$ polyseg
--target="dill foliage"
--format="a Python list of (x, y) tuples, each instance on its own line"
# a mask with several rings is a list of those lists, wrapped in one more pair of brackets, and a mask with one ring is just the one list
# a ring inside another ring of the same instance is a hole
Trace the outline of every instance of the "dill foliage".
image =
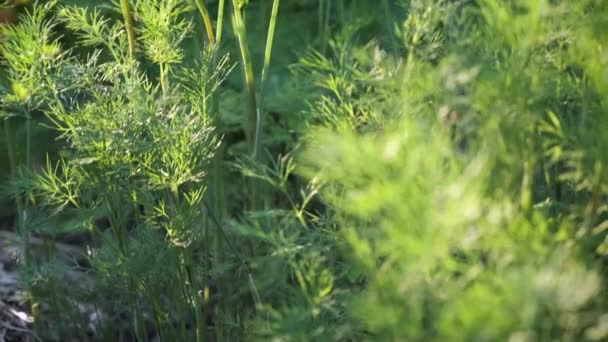
[[(291, 1), (279, 9), (279, 1), (243, 0), (226, 1), (136, 0), (77, 6), (54, 1), (37, 3), (23, 13), (18, 25), (0, 27), (2, 61), (6, 76), (0, 92), (0, 104), (10, 177), (1, 187), (2, 195), (14, 202), (17, 229), (24, 249), (23, 277), (38, 334), (49, 339), (161, 340), (360, 341), (599, 341), (608, 339), (607, 255), (608, 141), (608, 5), (606, 1), (493, 0)], [(49, 248), (44, 257), (29, 248), (28, 240), (35, 236), (50, 244), (65, 235), (78, 235), (86, 249), (84, 260), (67, 262)], [(62, 148), (37, 166), (32, 150), (36, 123), (55, 129)], [(10, 123), (25, 126), (27, 145), (14, 144)], [(82, 312), (82, 302), (104, 314), (93, 327)], [(225, 7), (233, 36), (221, 40)], [(234, 71), (228, 54), (239, 56), (241, 73)], [(306, 41), (294, 51), (285, 48), (300, 38)], [(82, 276), (65, 287), (65, 274)], [(259, 81), (254, 70), (262, 65)]]

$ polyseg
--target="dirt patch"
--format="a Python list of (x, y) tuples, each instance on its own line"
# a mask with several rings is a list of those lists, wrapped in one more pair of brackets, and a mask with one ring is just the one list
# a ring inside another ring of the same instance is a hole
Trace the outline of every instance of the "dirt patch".
[(34, 321), (29, 309), (27, 308), (25, 295), (22, 289), (17, 268), (18, 257), (19, 251), (11, 240), (7, 239), (11, 234), (7, 232), (4, 234), (0, 234), (0, 342), (17, 341), (38, 341), (40, 340), (32, 330)]

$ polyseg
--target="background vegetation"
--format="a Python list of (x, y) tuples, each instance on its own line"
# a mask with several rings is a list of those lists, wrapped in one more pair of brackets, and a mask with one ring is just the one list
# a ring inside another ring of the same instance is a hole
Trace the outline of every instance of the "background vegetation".
[[(599, 341), (608, 339), (607, 254), (608, 137), (608, 2), (600, 0), (559, 1), (541, 0), (385, 0), (197, 1), (175, 0), (93, 1), (69, 0), (19, 4), (19, 20), (0, 29), (2, 61), (0, 109), (4, 131), (1, 149), (3, 218), (19, 237), (21, 273), (34, 333), (43, 340), (216, 340), (540, 341)], [(65, 256), (57, 243), (81, 246), (82, 254)]]

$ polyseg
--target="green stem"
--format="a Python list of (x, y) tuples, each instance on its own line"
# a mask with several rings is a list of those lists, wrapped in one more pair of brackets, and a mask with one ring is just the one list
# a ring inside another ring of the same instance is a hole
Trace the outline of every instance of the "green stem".
[(245, 133), (253, 155), (254, 149), (255, 124), (257, 121), (257, 105), (254, 79), (252, 62), (247, 42), (247, 38), (245, 24), (242, 9), (235, 4), (235, 0), (233, 0), (234, 15), (236, 32), (242, 59), (245, 82), (248, 94), (249, 113), (248, 124)]
[[(11, 135), (11, 131), (9, 119), (6, 119), (4, 123), (5, 139), (7, 150), (8, 157), (9, 161), (9, 175), (14, 176), (17, 167), (14, 147)], [(20, 233), (24, 232), (22, 228), (23, 226), (22, 218), (23, 220), (24, 207), (21, 196), (17, 195), (15, 199), (15, 204), (17, 212), (17, 226)], [(25, 250), (24, 251), (24, 255), (26, 255)]]
[(219, 1), (218, 12), (217, 20), (216, 35), (216, 45), (220, 45), (222, 38), (223, 26), (224, 16), (225, 0), (221, 0)]
[(318, 19), (318, 33), (321, 37), (323, 33), (324, 16), (325, 0), (319, 0), (318, 7), (318, 15), (317, 13)]
[(30, 169), (32, 165), (31, 148), (31, 133), (32, 123), (31, 116), (28, 112), (28, 114), (26, 117), (26, 166), (28, 170)]
[(261, 147), (262, 122), (263, 118), (263, 110), (265, 95), (264, 91), (266, 82), (268, 78), (272, 50), (275, 31), (280, 1), (281, 0), (274, 0), (272, 10), (267, 37), (264, 62), (261, 79), (259, 104), (257, 110), (255, 138), (254, 145), (253, 158), (255, 159)]
[[(224, 150), (223, 145), (220, 145), (213, 159), (212, 166), (213, 201), (214, 203), (213, 208), (217, 216), (223, 219), (225, 211), (224, 188), (224, 179), (223, 164)], [(216, 30), (216, 45), (212, 54), (212, 63), (214, 70), (217, 66), (218, 62), (219, 45), (221, 44), (223, 27), (225, 0), (220, 0), (218, 10), (218, 20)], [(212, 100), (212, 108), (214, 116), (219, 114), (219, 103), (217, 95), (213, 93)], [(221, 133), (221, 122), (218, 117), (215, 123)]]
[(209, 42), (212, 47), (215, 46), (216, 42), (215, 40), (212, 22), (207, 9), (203, 2), (203, 0), (195, 0), (198, 9), (203, 19), (207, 35)]
[[(238, 251), (233, 243), (229, 238), (224, 228), (215, 216), (211, 215), (210, 217), (212, 222), (216, 227), (218, 231), (221, 235), (229, 249), (234, 255), (239, 263), (244, 268), (248, 278), (248, 283), (253, 300), (256, 305), (256, 309), (262, 306), (261, 298), (258, 291), (254, 280), (252, 275), (252, 271), (249, 265), (243, 258)], [(206, 203), (203, 201), (203, 205), (209, 209)]]
[(202, 308), (202, 298), (198, 295), (199, 289), (203, 289), (205, 284), (198, 284), (193, 274), (191, 266), (194, 262), (191, 249), (180, 252), (183, 272), (187, 280), (186, 284), (188, 288), (189, 298), (193, 310), (195, 315), (195, 321), (196, 329), (195, 327), (196, 341), (199, 342), (203, 342), (205, 339), (206, 326), (203, 317), (205, 316), (201, 314)]
[[(29, 209), (29, 194), (26, 194), (24, 198), (23, 205), (23, 209), (20, 214), (19, 227), (23, 241), (24, 241), (23, 252), (24, 257), (26, 266), (30, 266), (31, 259), (29, 253), (29, 234), (27, 230), (27, 224)], [(26, 144), (25, 148), (26, 168), (30, 172), (32, 168), (31, 144), (32, 136), (31, 131), (32, 127), (32, 123), (31, 114), (28, 112), (26, 116)]]
[(322, 34), (322, 54), (325, 55), (326, 48), (328, 43), (329, 27), (329, 22), (331, 7), (331, 1), (326, 1), (326, 6), (324, 12), (324, 18)]
[[(249, 146), (252, 157), (255, 152), (255, 141), (256, 123), (258, 120), (258, 111), (252, 62), (249, 51), (243, 12), (243, 8), (240, 8), (235, 5), (235, 0), (233, 0), (234, 16), (234, 21), (238, 40), (241, 53), (245, 82), (248, 95), (248, 109), (249, 113), (247, 119), (247, 126), (245, 132), (246, 139)], [(259, 182), (255, 179), (250, 179), (250, 184), (249, 210), (255, 210), (260, 207), (259, 194)]]
[(179, 324), (179, 333), (183, 339), (186, 335), (186, 323), (188, 312), (191, 308), (188, 304), (189, 304), (190, 298), (189, 290), (187, 284), (188, 280), (186, 275), (184, 269), (182, 261), (182, 257), (183, 256), (179, 255), (178, 265), (176, 265), (177, 269), (177, 279), (179, 283), (177, 297), (181, 297), (182, 300), (178, 300), (179, 313), (178, 314), (181, 318)]
[(163, 63), (159, 63), (160, 75), (160, 82), (163, 95), (166, 95), (168, 87), (168, 81), (167, 77), (168, 73), (168, 66)]
[(135, 36), (135, 32), (133, 20), (131, 13), (131, 9), (130, 5), (129, 0), (121, 0), (121, 4), (122, 12), (124, 18), (125, 26), (127, 34), (129, 47), (129, 54), (130, 58), (135, 59), (136, 47)]
[(528, 160), (525, 160), (523, 164), (523, 174), (521, 186), (520, 204), (523, 210), (527, 212), (531, 208), (532, 204), (532, 179), (533, 161), (528, 158)]
[[(223, 165), (224, 153), (224, 149), (223, 144), (218, 147), (218, 149), (212, 160), (212, 168), (211, 177), (213, 205), (212, 207), (216, 216), (223, 220), (226, 211), (225, 204), (224, 177), (224, 169)], [(215, 70), (218, 63), (218, 52), (222, 37), (224, 14), (225, 0), (220, 0), (218, 11), (218, 20), (216, 30), (216, 45), (212, 54), (212, 64)], [(222, 252), (221, 239), (216, 238), (214, 243), (215, 249), (215, 255), (220, 260)], [(216, 115), (219, 113), (219, 102), (216, 94), (212, 94), (212, 106), (213, 114)], [(221, 122), (218, 115), (215, 124), (220, 132), (222, 131), (221, 126)]]
[(165, 341), (166, 339), (164, 329), (164, 321), (162, 317), (163, 313), (164, 315), (164, 310), (161, 309), (158, 298), (160, 298), (160, 296), (154, 296), (150, 298), (150, 302), (152, 303), (153, 311), (154, 318), (156, 323), (156, 329), (158, 333), (159, 339), (161, 341)]
[[(209, 213), (223, 221), (226, 214), (226, 196), (224, 187), (225, 181), (224, 164), (224, 146), (222, 143), (218, 148), (212, 162), (212, 170), (211, 174), (212, 180), (213, 212)], [(222, 42), (224, 18), (225, 0), (220, 0), (218, 6), (216, 33), (216, 42), (212, 54), (212, 64), (215, 70), (218, 64), (218, 58), (220, 46)], [(213, 234), (213, 257), (210, 261), (210, 267), (207, 269), (218, 268), (224, 261), (224, 251), (223, 240), (219, 234)], [(219, 116), (220, 108), (220, 104), (217, 94), (212, 94), (212, 106), (213, 114), (216, 115), (216, 126), (219, 132), (222, 132), (222, 123)], [(215, 310), (205, 295), (202, 299), (203, 317), (204, 322), (206, 317), (212, 317)], [(223, 339), (222, 325), (216, 322), (215, 327), (215, 339)], [(211, 278), (209, 277), (210, 271), (205, 274), (204, 293), (209, 293)], [(224, 306), (224, 302), (222, 296), (218, 296), (215, 304), (222, 310)], [(205, 248), (209, 247), (209, 237), (208, 226), (205, 229)], [(227, 291), (231, 291), (223, 284), (222, 279), (217, 279), (218, 287)]]
[[(27, 233), (25, 222), (27, 220), (28, 204), (28, 196), (27, 194), (22, 198), (19, 194), (15, 199), (15, 204), (17, 213), (16, 218), (17, 230), (21, 238), (23, 254), (26, 266), (29, 266), (30, 260), (28, 248), (29, 246), (29, 237)], [(8, 157), (9, 161), (9, 171), (11, 176), (14, 176), (17, 168), (17, 164), (13, 142), (11, 136), (11, 131), (9, 119), (6, 119), (4, 123), (4, 131)], [(28, 113), (26, 115), (26, 132), (25, 161), (27, 169), (29, 170), (31, 166), (31, 119)]]
[(11, 135), (10, 130), (10, 125), (9, 120), (11, 119), (5, 119), (4, 122), (4, 129), (7, 152), (9, 164), (9, 168), (10, 174), (13, 174), (15, 167), (14, 151), (13, 148)]

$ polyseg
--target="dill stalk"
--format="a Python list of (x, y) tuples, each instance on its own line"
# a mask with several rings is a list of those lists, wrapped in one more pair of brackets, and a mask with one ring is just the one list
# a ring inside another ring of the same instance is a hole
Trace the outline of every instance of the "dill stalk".
[(130, 5), (129, 0), (121, 0), (121, 7), (128, 39), (129, 49), (129, 54), (130, 58), (134, 59), (136, 51), (135, 32), (133, 20), (131, 13), (131, 9)]

